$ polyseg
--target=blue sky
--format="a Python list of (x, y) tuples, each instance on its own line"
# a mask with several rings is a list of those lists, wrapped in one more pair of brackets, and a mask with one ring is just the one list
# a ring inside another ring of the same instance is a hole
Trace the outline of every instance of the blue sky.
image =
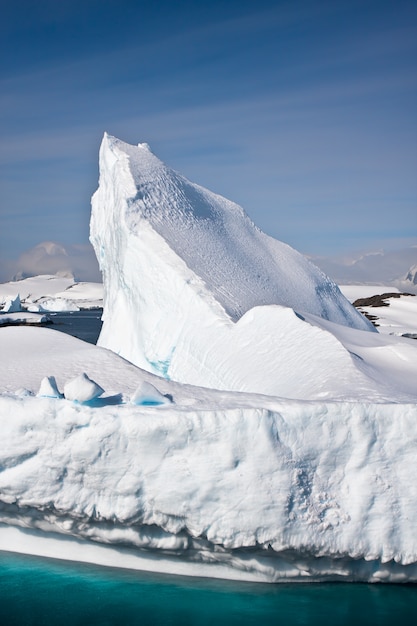
[(417, 5), (413, 0), (230, 1), (31, 0), (1, 0), (0, 48), (0, 259), (13, 258), (43, 240), (54, 240), (66, 245), (87, 243), (91, 196), (98, 182), (98, 149), (104, 130), (130, 143), (147, 141), (157, 156), (189, 178), (240, 203), (263, 230), (308, 254), (332, 255), (351, 250), (406, 245), (417, 240)]

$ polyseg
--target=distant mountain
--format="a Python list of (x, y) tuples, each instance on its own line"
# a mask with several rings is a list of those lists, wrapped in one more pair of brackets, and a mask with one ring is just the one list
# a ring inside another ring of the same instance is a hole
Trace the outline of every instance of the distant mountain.
[(318, 257), (310, 257), (312, 261), (334, 280), (339, 284), (372, 284), (391, 285), (408, 292), (417, 293), (417, 285), (415, 279), (417, 264), (417, 246), (410, 246), (399, 250), (379, 251), (360, 254), (355, 258), (345, 259)]

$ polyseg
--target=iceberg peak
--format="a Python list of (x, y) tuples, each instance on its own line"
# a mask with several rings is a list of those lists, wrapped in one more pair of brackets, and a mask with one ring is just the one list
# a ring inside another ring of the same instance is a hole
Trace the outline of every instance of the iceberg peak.
[[(103, 274), (105, 294), (104, 324), (99, 343), (142, 367), (160, 375), (195, 384), (231, 385), (208, 372), (209, 355), (220, 336), (213, 329), (235, 326), (250, 311), (254, 311), (255, 320), (249, 331), (254, 347), (258, 342), (260, 307), (271, 307), (270, 312), (279, 327), (279, 307), (286, 307), (356, 329), (372, 331), (373, 327), (345, 298), (334, 283), (303, 256), (286, 244), (270, 237), (257, 228), (239, 205), (192, 182), (166, 165), (153, 154), (147, 144), (132, 145), (105, 134), (100, 151), (100, 186), (92, 197), (91, 238)], [(204, 370), (200, 377), (188, 377), (179, 362), (187, 362), (194, 371)], [(256, 391), (267, 392), (262, 386)]]

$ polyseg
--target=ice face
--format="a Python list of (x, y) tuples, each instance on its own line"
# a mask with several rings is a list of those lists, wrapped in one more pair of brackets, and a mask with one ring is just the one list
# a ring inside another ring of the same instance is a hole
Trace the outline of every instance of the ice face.
[[(222, 388), (242, 390), (239, 373), (242, 357), (228, 358), (227, 373), (217, 371), (233, 341), (240, 345), (244, 342), (235, 328), (243, 321), (252, 345), (263, 343), (268, 367), (281, 357), (275, 341), (272, 352), (265, 344), (261, 308), (268, 308), (270, 324), (279, 328), (281, 315), (277, 311), (277, 305), (316, 315), (337, 323), (364, 330), (374, 330), (370, 323), (350, 305), (333, 282), (292, 248), (266, 235), (254, 226), (241, 207), (230, 201), (190, 182), (157, 159), (146, 145), (131, 146), (105, 134), (100, 151), (100, 184), (92, 199), (91, 238), (103, 275), (105, 294), (104, 323), (99, 343), (146, 369), (183, 382), (218, 387), (220, 377)], [(262, 393), (282, 393), (282, 388), (276, 388), (269, 382), (252, 389)], [(256, 379), (250, 367), (244, 371), (245, 380)], [(292, 348), (295, 353), (303, 349), (300, 343)], [(248, 354), (245, 363), (249, 363), (252, 355)], [(259, 360), (253, 366), (259, 369)]]
[[(227, 408), (197, 410), (175, 404), (165, 410), (148, 406), (104, 406), (99, 409), (55, 399), (0, 396), (0, 414), (14, 416), (3, 423), (0, 441), (0, 523), (0, 548), (19, 551), (44, 550), (42, 539), (56, 538), (47, 555), (101, 562), (92, 546), (103, 546), (108, 565), (146, 569), (161, 567), (165, 571), (270, 582), (296, 580), (417, 581), (417, 487), (409, 473), (415, 462), (417, 411), (416, 404), (316, 403), (277, 401), (266, 410), (258, 397), (256, 407), (248, 397), (238, 409), (229, 398)], [(8, 530), (24, 529), (13, 536)]]
[[(344, 347), (324, 328), (333, 324), (320, 318), (323, 328), (296, 317), (290, 308), (277, 307), (284, 314), (279, 331), (290, 334), (285, 354), (288, 358), (293, 338), (304, 329), (303, 343), (306, 349), (311, 331), (311, 346), (323, 345), (323, 352), (339, 374), (338, 400), (301, 401), (181, 385), (141, 370), (112, 352), (46, 328), (7, 327), (0, 330), (0, 353), (5, 364), (0, 382), (0, 549), (39, 554), (116, 566), (195, 575), (275, 582), (289, 580), (417, 581), (417, 483), (409, 480), (417, 449), (417, 413), (415, 385), (417, 366), (415, 341), (337, 326), (342, 340), (379, 382), (379, 387), (368, 378), (350, 378), (356, 370), (346, 370), (335, 349)], [(307, 395), (314, 392), (307, 373), (318, 386), (321, 379), (309, 364), (310, 357), (289, 369), (285, 388), (289, 388), (288, 377)], [(78, 375), (84, 368), (104, 393), (98, 401), (83, 404), (86, 378)], [(61, 388), (70, 396), (66, 382), (74, 378), (72, 402), (54, 397)], [(408, 385), (409, 399), (401, 397), (399, 384)], [(251, 310), (235, 325), (250, 323)], [(383, 393), (396, 402), (383, 402)], [(356, 399), (342, 400), (354, 392)]]

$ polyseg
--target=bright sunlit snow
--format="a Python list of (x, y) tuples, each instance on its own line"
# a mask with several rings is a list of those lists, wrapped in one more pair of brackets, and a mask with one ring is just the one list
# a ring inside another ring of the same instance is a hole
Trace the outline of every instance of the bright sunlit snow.
[[(354, 309), (329, 279), (291, 248), (264, 235), (249, 221), (240, 207), (193, 184), (164, 166), (143, 143), (136, 148), (106, 136), (101, 149), (100, 186), (93, 199), (91, 234), (103, 272), (105, 293), (104, 326), (98, 347), (48, 328), (1, 326), (0, 349), (3, 364), (0, 379), (0, 549), (31, 553), (129, 568), (269, 582), (299, 580), (417, 581), (417, 486), (411, 478), (417, 450), (417, 343), (413, 339), (380, 334)], [(82, 295), (69, 300), (86, 303), (85, 289), (63, 282), (52, 291), (45, 284), (71, 279), (40, 277), (12, 284), (23, 287), (12, 293), (9, 284), (0, 290), (4, 302), (20, 295), (23, 305), (65, 297), (72, 289)], [(2, 313), (3, 317), (30, 313)]]
[(103, 286), (99, 283), (76, 283), (73, 278), (68, 278), (55, 275), (43, 275), (0, 284), (0, 310), (7, 311), (7, 303), (19, 299), (19, 306), (17, 310), (27, 310), (33, 312), (58, 311), (75, 311), (82, 309), (101, 308), (103, 304)]
[[(371, 307), (362, 305), (361, 310), (377, 318), (375, 322), (378, 326), (378, 331), (383, 334), (395, 335), (400, 336), (409, 335), (417, 337), (417, 296), (412, 294), (408, 295), (401, 295), (397, 298), (393, 297), (385, 299), (386, 306)], [(361, 285), (357, 286), (349, 285), (347, 286), (341, 286), (341, 290), (351, 302), (361, 298), (368, 298), (378, 294), (395, 293), (399, 293), (399, 289), (396, 289), (389, 286), (380, 286)]]
[(336, 344), (334, 338), (300, 321), (294, 313), (310, 313), (360, 330), (373, 331), (372, 325), (350, 305), (334, 283), (296, 251), (258, 230), (239, 206), (188, 181), (159, 161), (145, 144), (133, 147), (105, 134), (100, 151), (100, 185), (92, 200), (91, 237), (103, 274), (105, 294), (105, 308), (99, 345), (109, 348), (145, 369), (178, 381), (218, 388), (299, 397), (306, 397), (296, 390), (299, 385), (293, 373), (306, 366), (312, 379), (308, 395), (317, 387), (315, 372), (328, 371), (330, 389), (337, 385), (337, 368), (355, 369), (350, 357), (342, 347), (335, 346), (333, 352), (340, 356), (333, 365), (327, 357), (328, 349), (316, 350), (315, 337), (320, 334), (325, 342)]

